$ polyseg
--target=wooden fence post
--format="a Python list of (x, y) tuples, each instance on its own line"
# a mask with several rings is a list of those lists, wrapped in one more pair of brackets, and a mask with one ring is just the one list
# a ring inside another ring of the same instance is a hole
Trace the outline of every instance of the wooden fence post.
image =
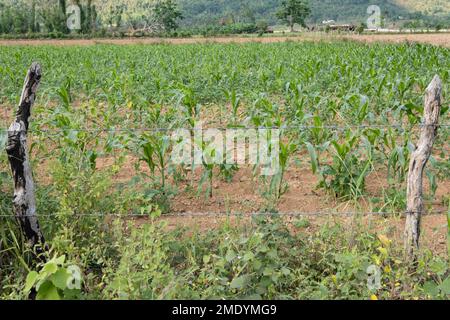
[(433, 144), (437, 134), (439, 117), (440, 115), (442, 95), (442, 84), (440, 78), (436, 75), (426, 89), (424, 111), (424, 119), (421, 130), (420, 138), (415, 150), (412, 154), (409, 166), (407, 185), (407, 201), (406, 220), (404, 238), (405, 253), (410, 258), (414, 257), (415, 253), (419, 246), (420, 229), (421, 217), (424, 211), (423, 196), (423, 188), (422, 184), (424, 168), (431, 154)]
[(29, 126), (29, 119), (31, 112), (31, 108), (35, 100), (36, 93), (41, 77), (41, 66), (37, 63), (33, 63), (28, 71), (24, 84), (15, 120), (11, 125), (8, 131), (8, 139), (6, 149), (12, 172), (14, 181), (14, 193), (13, 204), (14, 212), (19, 222), (23, 233), (26, 239), (38, 255), (43, 251), (45, 241), (39, 225), (36, 210), (36, 205), (33, 180), (27, 147), (27, 134)]

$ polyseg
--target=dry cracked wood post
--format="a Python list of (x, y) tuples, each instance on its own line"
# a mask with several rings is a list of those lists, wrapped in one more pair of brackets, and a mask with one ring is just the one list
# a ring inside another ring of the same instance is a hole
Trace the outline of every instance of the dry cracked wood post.
[(424, 118), (422, 125), (420, 137), (415, 150), (412, 154), (409, 166), (407, 185), (407, 201), (406, 220), (404, 236), (405, 253), (408, 257), (413, 258), (419, 246), (421, 217), (424, 211), (423, 194), (423, 187), (422, 183), (423, 177), (423, 172), (427, 162), (431, 154), (432, 148), (437, 134), (439, 117), (440, 115), (442, 95), (442, 83), (439, 77), (436, 75), (427, 88), (425, 96)]
[(43, 250), (45, 241), (38, 222), (34, 189), (34, 185), (27, 147), (27, 134), (29, 126), (29, 118), (31, 113), (31, 109), (36, 97), (36, 91), (39, 85), (41, 77), (41, 66), (37, 63), (33, 63), (27, 73), (15, 120), (11, 125), (8, 131), (8, 139), (6, 149), (12, 172), (14, 181), (14, 189), (13, 208), (25, 238), (38, 256)]

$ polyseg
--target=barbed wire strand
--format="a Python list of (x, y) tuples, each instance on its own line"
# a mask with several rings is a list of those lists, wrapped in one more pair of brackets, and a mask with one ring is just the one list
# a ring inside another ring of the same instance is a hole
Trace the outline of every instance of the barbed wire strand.
[[(370, 128), (387, 129), (391, 128), (400, 129), (406, 129), (401, 125), (357, 125), (347, 126), (327, 125), (321, 126), (291, 125), (282, 127), (272, 126), (249, 127), (241, 126), (232, 127), (210, 128), (197, 127), (191, 128), (129, 128), (125, 129), (121, 128), (110, 128), (90, 129), (86, 128), (78, 129), (69, 128), (53, 129), (31, 129), (27, 132), (34, 133), (47, 133), (79, 132), (104, 132), (106, 133), (139, 131), (144, 132), (167, 132), (180, 130), (197, 131), (210, 129), (223, 130), (231, 130), (235, 129), (242, 130), (283, 130), (306, 129), (334, 129), (338, 130), (357, 129), (372, 129)], [(363, 215), (367, 216), (374, 215), (391, 215), (406, 214), (399, 212), (290, 212), (268, 213), (222, 213), (186, 212), (180, 213), (164, 214), (163, 217), (167, 217), (212, 216), (220, 217), (270, 215), (276, 214), (282, 216), (348, 216)], [(125, 214), (103, 213), (92, 213), (88, 214), (72, 214), (76, 217), (92, 216), (91, 217), (106, 216), (122, 218), (137, 217), (146, 217), (146, 215), (140, 214)], [(409, 128), (418, 127), (426, 127), (428, 126), (446, 128), (450, 127), (450, 124), (431, 125), (423, 124), (409, 126)], [(45, 215), (40, 214), (38, 217), (55, 217), (62, 216), (57, 214)], [(434, 211), (427, 214), (440, 214), (448, 212), (447, 211)], [(0, 215), (0, 217), (6, 217), (17, 218), (17, 215)], [(10, 132), (3, 129), (0, 132)]]
[[(277, 126), (261, 126), (255, 127), (247, 126), (219, 127), (195, 127), (191, 128), (183, 127), (167, 128), (159, 127), (149, 128), (151, 127), (135, 128), (77, 128), (38, 129), (29, 129), (27, 133), (53, 133), (76, 132), (93, 132), (91, 133), (102, 132), (106, 133), (139, 131), (142, 132), (168, 132), (180, 130), (197, 131), (212, 129), (223, 131), (228, 130), (283, 130), (306, 129), (333, 129), (337, 130), (358, 129), (388, 129), (392, 128), (404, 130), (408, 128), (399, 124), (395, 125), (353, 125), (347, 126), (329, 125), (317, 126), (299, 125)], [(416, 125), (408, 126), (409, 129), (416, 128), (421, 128), (429, 126), (439, 128), (450, 128), (450, 124), (440, 124), (436, 125), (430, 124), (418, 124)], [(0, 132), (9, 132), (12, 130), (6, 129), (0, 129)]]
[[(221, 218), (232, 217), (267, 216), (304, 216), (314, 217), (333, 216), (384, 216), (410, 214), (415, 212), (336, 212), (331, 211), (303, 212), (297, 212), (293, 211), (291, 212), (253, 212), (249, 213), (241, 212), (186, 212), (162, 214), (161, 217), (173, 218), (182, 217), (217, 217)], [(70, 214), (50, 214), (22, 215), (18, 216), (11, 214), (2, 214), (0, 217), (7, 218), (15, 218), (36, 216), (39, 218), (70, 217), (104, 217), (127, 218), (146, 218), (150, 216), (149, 214), (129, 213), (124, 214), (116, 213), (74, 213)], [(437, 210), (435, 211), (425, 212), (425, 215), (437, 215), (447, 213), (450, 211), (442, 210)]]

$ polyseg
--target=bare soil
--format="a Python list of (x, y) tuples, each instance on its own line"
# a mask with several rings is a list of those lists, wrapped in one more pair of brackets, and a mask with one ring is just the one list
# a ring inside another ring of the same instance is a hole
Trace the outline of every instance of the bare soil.
[(450, 33), (409, 34), (375, 34), (371, 35), (341, 34), (306, 33), (301, 35), (289, 36), (269, 36), (265, 37), (243, 36), (217, 37), (206, 38), (202, 37), (182, 38), (133, 38), (111, 39), (72, 39), (68, 40), (48, 39), (0, 40), (0, 46), (13, 45), (52, 45), (63, 46), (74, 45), (79, 46), (101, 44), (127, 45), (132, 44), (185, 44), (208, 43), (245, 43), (249, 42), (262, 43), (273, 43), (289, 41), (332, 41), (346, 39), (370, 43), (377, 42), (389, 42), (393, 43), (412, 42), (424, 43), (447, 47), (450, 47)]
[[(230, 183), (218, 178), (216, 171), (213, 186), (213, 195), (211, 199), (204, 193), (197, 194), (197, 187), (200, 180), (201, 170), (196, 170), (194, 174), (194, 189), (189, 188), (190, 182), (189, 174), (186, 181), (179, 183), (179, 193), (170, 201), (171, 205), (170, 215), (163, 215), (160, 219), (167, 222), (169, 230), (179, 227), (187, 228), (191, 232), (197, 231), (201, 232), (221, 227), (226, 220), (234, 224), (250, 223), (252, 214), (264, 210), (268, 202), (261, 195), (258, 182), (252, 176), (252, 170), (248, 167), (243, 167), (236, 173)], [(372, 173), (368, 178), (367, 196), (357, 204), (350, 202), (343, 202), (338, 200), (321, 190), (315, 189), (318, 182), (317, 176), (311, 173), (310, 167), (302, 166), (291, 166), (286, 173), (286, 180), (289, 184), (289, 189), (282, 197), (277, 207), (290, 228), (296, 230), (293, 223), (299, 219), (306, 219), (310, 222), (310, 226), (300, 232), (307, 232), (311, 233), (329, 221), (337, 221), (348, 227), (349, 231), (355, 230), (355, 216), (347, 214), (351, 212), (371, 212), (372, 207), (368, 199), (381, 196), (383, 190), (386, 186), (386, 172), (381, 170)], [(446, 255), (447, 223), (445, 213), (447, 209), (443, 204), (444, 200), (450, 193), (450, 180), (438, 181), (438, 188), (435, 200), (427, 202), (428, 212), (435, 212), (424, 216), (422, 223), (422, 245), (436, 254)], [(380, 215), (370, 214), (361, 216), (360, 223), (369, 229), (378, 233), (386, 235), (391, 239), (401, 244), (404, 225), (404, 218), (398, 215)], [(126, 182), (132, 175), (148, 171), (143, 164), (137, 173), (134, 165), (138, 159), (129, 156), (125, 165), (115, 178), (115, 181)], [(106, 170), (113, 163), (112, 159), (100, 160), (98, 164), (99, 169)], [(146, 223), (148, 218), (140, 218), (136, 219), (138, 225)], [(429, 190), (427, 179), (424, 179), (424, 192)], [(293, 213), (304, 213), (299, 215)]]

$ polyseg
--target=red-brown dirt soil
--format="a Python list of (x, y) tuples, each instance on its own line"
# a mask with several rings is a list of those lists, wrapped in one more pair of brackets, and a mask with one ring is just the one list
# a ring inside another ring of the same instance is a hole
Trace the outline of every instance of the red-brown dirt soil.
[(183, 38), (133, 38), (111, 39), (69, 39), (65, 40), (53, 39), (37, 39), (15, 40), (0, 40), (0, 45), (55, 45), (60, 46), (75, 45), (79, 46), (84, 45), (107, 44), (123, 45), (136, 44), (185, 44), (208, 43), (245, 43), (249, 42), (264, 43), (273, 43), (289, 41), (331, 41), (347, 39), (370, 43), (377, 42), (390, 42), (394, 43), (411, 42), (426, 43), (446, 47), (450, 47), (450, 33), (409, 34), (380, 34), (358, 35), (354, 34), (348, 35), (331, 35), (315, 33), (304, 33), (306, 34), (291, 36), (275, 36), (261, 37), (245, 36), (216, 37), (206, 38), (201, 37)]

